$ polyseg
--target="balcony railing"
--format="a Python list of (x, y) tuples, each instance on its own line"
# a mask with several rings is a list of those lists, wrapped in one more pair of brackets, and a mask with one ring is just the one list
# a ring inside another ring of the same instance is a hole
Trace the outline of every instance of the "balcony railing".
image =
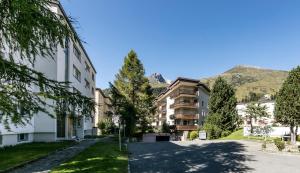
[(175, 119), (190, 120), (197, 120), (198, 118), (198, 114), (191, 115), (187, 114), (176, 114), (175, 117)]
[(178, 90), (173, 92), (171, 95), (172, 98), (177, 97), (181, 95), (191, 95), (194, 96), (192, 95), (196, 96), (196, 91), (195, 90), (187, 89), (180, 89)]
[(184, 130), (182, 131), (186, 130), (188, 131), (193, 130), (197, 130), (197, 127), (199, 126), (193, 125), (176, 125), (176, 129), (179, 130)]
[(170, 106), (171, 109), (178, 108), (183, 108), (181, 107), (186, 108), (197, 108), (197, 106), (198, 108), (197, 103), (187, 103), (182, 102), (178, 103), (175, 103), (171, 105)]

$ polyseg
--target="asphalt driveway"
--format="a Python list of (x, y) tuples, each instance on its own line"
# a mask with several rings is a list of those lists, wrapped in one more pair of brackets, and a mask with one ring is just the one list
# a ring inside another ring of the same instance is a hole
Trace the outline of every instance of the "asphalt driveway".
[(221, 173), (234, 172), (257, 172), (264, 173), (268, 172), (273, 173), (283, 173), (300, 172), (300, 156), (284, 154), (273, 154), (260, 151), (261, 147), (261, 144), (256, 142), (242, 141), (196, 141), (194, 142), (169, 142), (147, 143), (131, 143), (129, 146), (130, 158), (129, 162), (131, 173), (173, 173), (196, 172), (209, 172), (216, 173), (223, 172)]

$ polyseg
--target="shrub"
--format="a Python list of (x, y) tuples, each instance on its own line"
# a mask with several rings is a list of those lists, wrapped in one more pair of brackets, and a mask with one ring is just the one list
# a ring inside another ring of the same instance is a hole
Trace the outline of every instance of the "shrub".
[(112, 119), (108, 118), (105, 118), (101, 120), (97, 125), (99, 129), (100, 129), (102, 134), (109, 134), (113, 133), (114, 127), (114, 122), (113, 124)]
[(164, 121), (161, 127), (161, 130), (159, 130), (163, 133), (170, 133), (171, 131), (169, 125), (165, 122)]
[(217, 126), (213, 124), (209, 124), (207, 122), (204, 126), (204, 130), (205, 130), (207, 134), (207, 138), (210, 139), (216, 139), (221, 137), (222, 132), (221, 128), (220, 128)]
[(285, 145), (284, 140), (283, 142), (280, 138), (276, 138), (275, 140), (274, 138), (274, 142), (279, 151), (281, 151), (285, 149)]
[(189, 138), (190, 140), (194, 140), (194, 139), (198, 138), (198, 131), (192, 131), (191, 133), (190, 131)]
[(103, 135), (85, 135), (84, 138), (87, 139), (94, 139), (106, 137)]
[(300, 135), (297, 135), (296, 140), (296, 141), (300, 142)]
[(232, 133), (229, 131), (222, 131), (221, 136), (221, 137), (225, 137), (230, 135)]

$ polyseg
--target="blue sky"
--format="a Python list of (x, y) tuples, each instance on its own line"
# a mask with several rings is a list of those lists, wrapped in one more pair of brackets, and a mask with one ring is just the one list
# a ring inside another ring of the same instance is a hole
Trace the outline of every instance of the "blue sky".
[(124, 58), (130, 49), (134, 49), (143, 63), (146, 70), (146, 76), (159, 71), (165, 78), (173, 80), (179, 76), (198, 79), (219, 74), (239, 64), (258, 66), (271, 69), (288, 70), (300, 64), (300, 1), (296, 0), (205, 0), (85, 0), (61, 0), (66, 12), (78, 21), (76, 28), (82, 39), (86, 42), (85, 47), (97, 70), (97, 87), (106, 88), (109, 81), (113, 81), (117, 72), (122, 65)]

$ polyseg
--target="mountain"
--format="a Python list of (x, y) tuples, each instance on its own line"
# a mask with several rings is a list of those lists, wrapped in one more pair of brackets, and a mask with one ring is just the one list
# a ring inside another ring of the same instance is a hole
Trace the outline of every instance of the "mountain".
[(258, 67), (250, 66), (238, 65), (227, 71), (217, 76), (201, 79), (201, 82), (206, 83), (211, 89), (217, 77), (220, 76), (227, 80), (231, 84), (236, 88), (236, 94), (238, 101), (241, 101), (252, 93), (254, 93), (261, 96), (266, 94), (273, 95), (280, 89), (283, 82), (288, 76), (288, 72), (286, 71), (266, 69)]
[(148, 77), (150, 84), (153, 89), (153, 92), (156, 97), (159, 93), (160, 93), (167, 88), (168, 84), (164, 78), (160, 73), (156, 73), (152, 74), (152, 75)]
[(160, 73), (155, 73), (153, 74), (148, 78), (151, 84), (152, 83), (157, 83), (161, 84), (162, 83), (166, 83), (166, 81)]

